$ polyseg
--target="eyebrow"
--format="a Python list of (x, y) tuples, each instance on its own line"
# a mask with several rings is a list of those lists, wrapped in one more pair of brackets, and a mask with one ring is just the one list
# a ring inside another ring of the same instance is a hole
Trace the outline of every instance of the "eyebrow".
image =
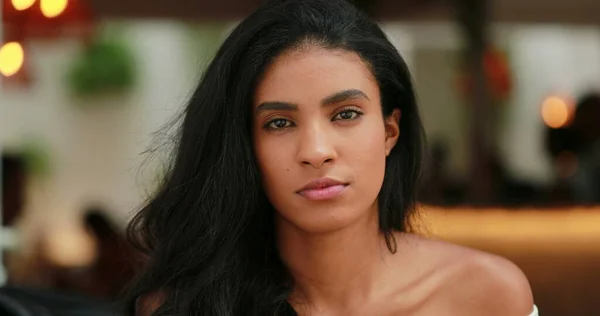
[[(363, 99), (370, 100), (366, 94), (360, 90), (356, 89), (348, 89), (331, 95), (321, 100), (321, 105), (324, 106), (340, 103), (345, 101), (359, 99)], [(265, 111), (273, 110), (296, 111), (298, 110), (298, 105), (292, 103), (277, 101), (271, 101), (267, 102), (264, 102), (258, 105), (255, 111), (258, 113)]]
[(320, 103), (324, 106), (339, 103), (350, 100), (360, 99), (364, 99), (369, 100), (368, 96), (360, 90), (356, 89), (348, 89), (350, 90), (345, 90), (334, 94), (325, 98)]

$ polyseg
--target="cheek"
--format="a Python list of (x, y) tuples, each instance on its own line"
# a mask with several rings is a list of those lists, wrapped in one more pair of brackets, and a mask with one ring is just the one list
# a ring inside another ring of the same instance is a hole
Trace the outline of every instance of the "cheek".
[(286, 142), (276, 141), (266, 136), (255, 142), (255, 151), (257, 158), (257, 160), (267, 195), (271, 196), (276, 192), (270, 192), (275, 188), (287, 187), (285, 179), (290, 178), (286, 175), (291, 172), (292, 159), (291, 154), (293, 149), (289, 147), (291, 142)]
[(372, 194), (377, 195), (382, 183), (385, 171), (386, 152), (385, 139), (385, 130), (382, 123), (375, 122), (364, 128), (354, 139), (354, 143), (348, 148), (347, 157), (350, 166), (356, 174), (359, 186), (362, 192), (373, 191)]
[(352, 152), (352, 157), (358, 161), (356, 162), (363, 162), (366, 164), (378, 163), (376, 164), (384, 164), (386, 148), (385, 143), (385, 130), (383, 124), (378, 124), (378, 122), (374, 122), (361, 129), (361, 131), (354, 136), (353, 143), (350, 149)]

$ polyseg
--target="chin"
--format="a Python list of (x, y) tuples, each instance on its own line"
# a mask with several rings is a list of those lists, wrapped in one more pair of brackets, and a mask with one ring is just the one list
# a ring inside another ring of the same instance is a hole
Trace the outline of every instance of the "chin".
[(330, 206), (303, 208), (303, 210), (299, 210), (287, 215), (282, 213), (278, 214), (286, 221), (302, 231), (307, 233), (320, 234), (334, 232), (354, 225), (366, 221), (370, 215), (365, 212), (370, 209), (368, 206), (363, 208), (357, 208), (356, 205), (350, 206)]

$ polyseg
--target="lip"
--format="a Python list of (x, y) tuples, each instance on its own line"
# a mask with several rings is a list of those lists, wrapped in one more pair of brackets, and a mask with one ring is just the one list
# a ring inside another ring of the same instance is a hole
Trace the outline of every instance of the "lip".
[(331, 178), (319, 178), (310, 182), (297, 192), (296, 193), (310, 200), (324, 200), (331, 199), (339, 195), (344, 191), (348, 184)]

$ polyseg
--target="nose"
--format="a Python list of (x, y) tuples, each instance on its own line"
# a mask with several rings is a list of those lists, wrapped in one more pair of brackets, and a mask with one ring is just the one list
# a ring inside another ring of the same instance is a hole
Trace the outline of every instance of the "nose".
[(317, 124), (315, 124), (309, 128), (308, 128), (302, 133), (300, 133), (300, 138), (298, 152), (298, 159), (302, 164), (316, 168), (321, 168), (327, 163), (331, 163), (338, 157), (332, 139), (332, 134)]

